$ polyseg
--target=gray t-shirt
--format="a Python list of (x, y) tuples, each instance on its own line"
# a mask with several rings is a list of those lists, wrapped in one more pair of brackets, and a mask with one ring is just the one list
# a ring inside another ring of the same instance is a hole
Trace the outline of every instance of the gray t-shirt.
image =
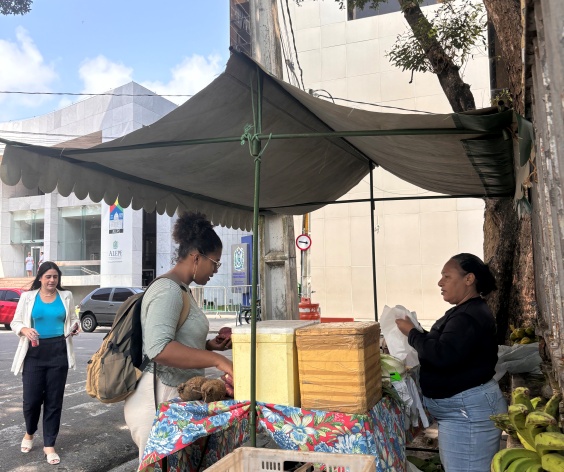
[[(180, 329), (176, 331), (183, 305), (182, 291), (176, 282), (168, 279), (159, 279), (150, 286), (142, 299), (141, 318), (143, 337), (143, 351), (150, 359), (154, 359), (165, 347), (168, 343), (174, 340), (192, 348), (204, 349), (209, 329), (209, 321), (203, 312), (197, 305), (189, 290), (190, 304), (190, 311), (186, 320)], [(204, 369), (181, 369), (157, 364), (157, 375), (164, 385), (174, 387), (193, 377), (204, 375)], [(150, 363), (146, 370), (153, 373), (153, 363)]]

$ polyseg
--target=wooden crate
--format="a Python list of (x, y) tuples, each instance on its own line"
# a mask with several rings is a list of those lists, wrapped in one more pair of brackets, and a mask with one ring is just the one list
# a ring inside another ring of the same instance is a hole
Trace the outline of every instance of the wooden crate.
[(382, 397), (380, 357), (380, 327), (378, 322), (345, 322), (320, 324), (298, 329), (296, 334), (301, 402), (301, 409), (317, 409), (327, 411), (362, 414), (371, 409)]

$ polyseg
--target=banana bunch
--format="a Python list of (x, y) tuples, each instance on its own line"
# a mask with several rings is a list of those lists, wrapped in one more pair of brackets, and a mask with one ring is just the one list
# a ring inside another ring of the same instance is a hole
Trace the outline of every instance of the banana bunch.
[(529, 344), (538, 341), (538, 337), (535, 336), (535, 329), (532, 327), (523, 327), (515, 328), (511, 327), (511, 333), (509, 339), (515, 344)]
[(494, 456), (491, 466), (491, 472), (539, 472), (543, 471), (552, 472), (564, 472), (564, 435), (558, 423), (559, 413), (559, 404), (562, 399), (561, 394), (555, 394), (544, 406), (540, 397), (529, 399), (529, 389), (522, 387), (517, 387), (512, 393), (512, 403), (508, 409), (507, 419), (504, 415), (495, 415), (490, 417), (499, 428), (508, 426), (509, 430), (505, 429), (510, 435), (512, 430), (525, 449), (517, 448), (503, 449)]

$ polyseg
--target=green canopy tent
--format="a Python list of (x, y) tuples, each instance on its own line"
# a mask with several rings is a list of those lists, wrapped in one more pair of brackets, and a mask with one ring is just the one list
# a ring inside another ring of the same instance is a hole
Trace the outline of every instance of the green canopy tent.
[[(513, 113), (487, 109), (461, 114), (419, 114), (377, 113), (333, 104), (312, 96), (271, 76), (252, 60), (240, 53), (233, 53), (223, 73), (186, 103), (156, 122), (115, 140), (86, 149), (38, 146), (0, 139), (6, 146), (0, 169), (0, 177), (5, 184), (14, 185), (21, 181), (28, 188), (37, 187), (46, 193), (56, 190), (65, 197), (73, 191), (78, 198), (113, 204), (118, 198), (121, 206), (172, 215), (179, 209), (198, 208), (216, 224), (258, 232), (259, 214), (302, 214), (313, 211), (339, 199), (357, 184), (378, 165), (404, 180), (428, 190), (454, 196), (504, 197), (513, 195), (515, 184), (511, 134), (507, 131), (513, 123)], [(251, 428), (253, 445), (255, 440), (255, 367), (256, 317), (254, 311), (251, 317)], [(256, 263), (253, 268), (252, 308), (256, 306), (258, 267)], [(253, 259), (258, 261), (258, 240), (254, 237)]]

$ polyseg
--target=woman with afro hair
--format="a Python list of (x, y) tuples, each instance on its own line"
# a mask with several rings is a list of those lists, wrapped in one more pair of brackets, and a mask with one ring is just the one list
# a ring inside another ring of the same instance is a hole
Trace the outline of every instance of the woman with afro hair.
[[(231, 341), (227, 339), (221, 343), (207, 339), (209, 324), (207, 317), (197, 305), (189, 290), (191, 282), (204, 286), (218, 270), (221, 265), (222, 243), (209, 220), (200, 212), (182, 214), (174, 224), (173, 239), (178, 244), (175, 265), (167, 275), (171, 278), (159, 278), (150, 285), (142, 299), (141, 318), (143, 337), (143, 352), (151, 361), (145, 370), (134, 393), (126, 399), (124, 409), (125, 419), (134, 441), (138, 445), (140, 461), (143, 455), (155, 414), (155, 405), (177, 396), (177, 386), (190, 378), (204, 375), (204, 369), (214, 367), (233, 377), (233, 366), (231, 360), (213, 351), (221, 351), (231, 347)], [(190, 309), (185, 322), (178, 327), (179, 320), (183, 309), (183, 289), (187, 292), (190, 302)], [(154, 391), (156, 384), (156, 399)]]

